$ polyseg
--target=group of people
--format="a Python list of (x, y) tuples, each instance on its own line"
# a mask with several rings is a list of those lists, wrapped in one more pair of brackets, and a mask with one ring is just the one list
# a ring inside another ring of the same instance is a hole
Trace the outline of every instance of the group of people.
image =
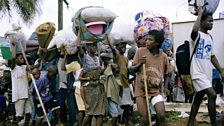
[[(94, 123), (97, 126), (102, 126), (103, 120), (109, 115), (112, 119), (112, 126), (116, 126), (119, 124), (127, 126), (132, 125), (130, 118), (134, 103), (137, 103), (137, 109), (141, 116), (140, 125), (145, 126), (149, 125), (151, 116), (147, 112), (154, 109), (156, 116), (156, 125), (161, 126), (166, 126), (166, 122), (164, 96), (168, 96), (170, 92), (168, 88), (171, 76), (171, 64), (167, 54), (160, 49), (165, 38), (163, 31), (153, 30), (149, 31), (147, 35), (143, 37), (138, 41), (146, 43), (144, 47), (134, 47), (129, 49), (125, 56), (127, 41), (114, 41), (110, 36), (106, 36), (104, 44), (95, 42), (87, 41), (84, 42), (80, 40), (80, 29), (77, 34), (76, 42), (78, 51), (72, 55), (66, 54), (66, 49), (62, 48), (57, 57), (49, 63), (42, 59), (38, 58), (35, 64), (25, 64), (26, 59), (22, 53), (16, 52), (16, 44), (12, 41), (12, 60), (8, 62), (11, 68), (11, 79), (11, 84), (8, 82), (8, 88), (11, 89), (11, 100), (9, 104), (15, 107), (15, 118), (16, 124), (25, 119), (24, 125), (28, 126), (32, 117), (33, 123), (37, 126), (42, 125), (46, 113), (52, 113), (48, 118), (53, 125), (63, 126), (67, 118), (67, 113), (69, 113), (69, 125), (73, 126), (76, 124), (80, 126), (88, 126)], [(198, 16), (193, 27), (191, 37), (193, 46), (195, 40), (200, 39), (194, 56), (191, 65), (191, 75), (193, 84), (196, 91), (187, 126), (193, 126), (197, 112), (205, 94), (208, 96), (208, 109), (212, 125), (216, 126), (216, 111), (215, 106), (216, 94), (212, 86), (212, 67), (211, 62), (224, 78), (224, 72), (221, 68), (213, 52), (213, 40), (207, 31), (212, 29), (213, 19), (211, 14), (202, 15), (202, 7), (198, 6)], [(4, 108), (7, 106), (1, 102), (1, 113), (0, 119), (3, 119)], [(147, 90), (144, 89), (147, 84)], [(100, 51), (97, 47), (101, 47)], [(149, 100), (148, 105), (146, 102)]]

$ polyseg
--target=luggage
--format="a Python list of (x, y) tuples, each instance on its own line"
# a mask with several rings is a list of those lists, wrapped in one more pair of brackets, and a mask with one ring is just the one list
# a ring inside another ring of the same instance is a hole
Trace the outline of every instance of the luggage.
[[(86, 41), (98, 42), (104, 40), (107, 34), (109, 34), (113, 26), (114, 19), (117, 17), (115, 14), (108, 10), (102, 7), (96, 6), (88, 6), (90, 7), (85, 7), (78, 10), (78, 11), (72, 19), (73, 25), (73, 32), (77, 35), (79, 28), (81, 31), (81, 32), (80, 36), (81, 40)], [(88, 22), (89, 21), (91, 22)]]
[(188, 0), (188, 8), (191, 14), (196, 15), (198, 15), (197, 11), (198, 5), (202, 5), (204, 10), (203, 14), (211, 13), (213, 14), (216, 10), (219, 4), (219, 1), (221, 0)]
[(38, 26), (35, 31), (37, 35), (38, 42), (40, 47), (39, 50), (39, 56), (43, 59), (47, 61), (50, 61), (54, 59), (55, 57), (56, 59), (57, 54), (57, 50), (56, 46), (50, 50), (46, 51), (48, 52), (45, 51), (47, 48), (54, 35), (55, 31), (56, 27), (55, 29), (55, 24), (51, 22), (47, 22), (45, 23), (44, 23)]

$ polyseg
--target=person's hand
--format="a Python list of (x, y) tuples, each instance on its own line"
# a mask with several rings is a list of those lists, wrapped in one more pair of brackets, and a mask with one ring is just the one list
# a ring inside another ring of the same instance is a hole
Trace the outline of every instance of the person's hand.
[(16, 42), (10, 41), (11, 44), (14, 48), (16, 46)]
[(86, 102), (85, 105), (85, 109), (88, 109), (90, 107)]
[(163, 91), (164, 95), (166, 96), (170, 95), (170, 91), (168, 89), (164, 88)]
[(142, 64), (145, 64), (146, 62), (146, 56), (143, 56), (140, 60), (141, 65)]

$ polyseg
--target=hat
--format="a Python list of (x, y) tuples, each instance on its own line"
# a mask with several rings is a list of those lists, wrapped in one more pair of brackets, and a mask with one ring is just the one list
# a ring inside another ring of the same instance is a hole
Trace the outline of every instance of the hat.
[(71, 63), (66, 65), (66, 72), (67, 74), (71, 72), (75, 72), (80, 69), (81, 69), (81, 65), (76, 61), (75, 61), (71, 62)]

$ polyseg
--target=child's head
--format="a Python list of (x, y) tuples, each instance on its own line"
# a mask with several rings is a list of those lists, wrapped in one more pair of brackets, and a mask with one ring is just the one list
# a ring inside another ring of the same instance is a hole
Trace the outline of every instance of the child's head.
[(38, 68), (34, 68), (32, 71), (32, 73), (34, 77), (36, 80), (39, 79), (39, 78), (41, 74), (40, 70)]
[(18, 54), (16, 54), (15, 63), (18, 65), (23, 65), (25, 62), (23, 55), (20, 53)]
[(119, 53), (123, 55), (125, 53), (126, 49), (126, 44), (128, 43), (124, 42), (119, 42), (121, 43), (118, 43), (115, 45), (117, 50), (119, 51)]
[(130, 48), (128, 51), (127, 57), (129, 58), (127, 59), (133, 59), (136, 52), (136, 49), (134, 48)]
[(155, 30), (151, 30), (151, 32), (150, 30), (148, 34), (144, 39), (144, 40), (146, 43), (146, 47), (149, 49), (158, 48), (158, 50), (161, 46), (164, 40), (164, 33), (161, 31)]
[(205, 30), (211, 30), (213, 27), (213, 18), (212, 13), (210, 13), (202, 15), (201, 20), (201, 28)]
[(56, 75), (58, 71), (57, 72), (57, 67), (54, 65), (52, 65), (48, 67), (48, 70), (47, 75), (48, 79), (52, 80)]
[(113, 74), (115, 77), (119, 75), (120, 71), (120, 69), (118, 65), (116, 64), (112, 64), (111, 66)]
[(87, 53), (94, 54), (97, 52), (97, 42), (93, 42), (91, 43), (86, 43), (86, 50), (89, 52)]

